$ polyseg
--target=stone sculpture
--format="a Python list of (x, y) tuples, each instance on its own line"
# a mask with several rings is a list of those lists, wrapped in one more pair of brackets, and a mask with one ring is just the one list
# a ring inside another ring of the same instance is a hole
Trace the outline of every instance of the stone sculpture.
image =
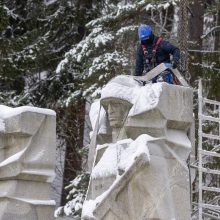
[[(82, 219), (99, 219), (114, 220), (118, 219), (125, 220), (160, 219), (169, 220), (173, 219), (182, 220), (190, 219), (190, 191), (189, 172), (186, 161), (191, 151), (191, 143), (187, 135), (187, 133), (193, 122), (192, 99), (193, 89), (172, 85), (165, 83), (149, 84), (142, 87), (135, 83), (132, 83), (130, 77), (120, 76), (112, 81), (102, 91), (101, 103), (106, 110), (109, 122), (113, 132), (113, 143), (96, 146), (96, 152), (86, 200), (83, 207)], [(116, 107), (115, 111), (110, 111), (107, 107), (113, 102), (118, 103), (118, 100), (124, 100), (120, 103), (129, 103), (123, 112), (127, 116), (125, 120), (118, 112), (122, 107)], [(116, 85), (122, 93), (114, 92)], [(123, 90), (125, 81), (129, 89)], [(121, 117), (115, 117), (117, 115)]]
[(53, 217), (55, 202), (50, 199), (50, 184), (54, 177), (54, 173), (56, 141), (56, 119), (55, 112), (51, 110), (42, 109), (31, 107), (25, 107), (11, 108), (1, 105), (0, 106), (0, 220), (46, 220), (53, 219)]
[[(132, 94), (134, 88), (138, 87), (138, 83), (133, 80), (133, 79), (122, 76), (119, 76), (109, 83), (102, 91), (102, 96), (101, 101), (96, 102), (91, 106), (92, 116), (91, 118), (93, 130), (93, 134), (91, 138), (88, 161), (88, 170), (91, 171), (93, 165), (96, 148), (97, 145), (102, 144), (113, 142), (114, 144), (118, 140), (126, 138), (126, 135), (124, 129), (124, 124), (127, 117), (130, 109), (132, 105)], [(104, 145), (103, 148), (100, 147), (96, 158), (99, 158), (100, 156), (106, 148)], [(96, 110), (96, 115), (93, 109), (94, 105)], [(93, 118), (98, 119), (94, 122)], [(125, 78), (127, 80), (124, 82)], [(101, 139), (103, 141), (98, 141)]]
[[(104, 122), (104, 124), (108, 124), (110, 128), (111, 132), (111, 142), (115, 143), (119, 140), (127, 138), (124, 129), (124, 124), (128, 115), (130, 108), (132, 107), (131, 98), (127, 97), (127, 99), (123, 99), (123, 95), (127, 93), (128, 91), (132, 92), (130, 86), (136, 86), (133, 84), (129, 84), (122, 87), (120, 83), (121, 78), (119, 78), (110, 83), (111, 89), (108, 84), (102, 91), (101, 106), (106, 113), (105, 118), (108, 122)], [(105, 177), (100, 176), (92, 177), (94, 181), (90, 181), (89, 189), (88, 192), (91, 193), (86, 196), (91, 199), (96, 197), (103, 192), (109, 188), (116, 178), (117, 174), (117, 169), (112, 168), (112, 172), (108, 173)], [(109, 144), (98, 145), (98, 149), (96, 147), (97, 143), (95, 143), (92, 147), (96, 149), (96, 153), (94, 164), (96, 165), (105, 152), (106, 157), (108, 157), (108, 151), (112, 149), (109, 148)], [(118, 147), (114, 147), (114, 153), (117, 155)], [(111, 90), (111, 92), (113, 86), (115, 91), (108, 94), (110, 88)], [(94, 153), (89, 155), (93, 158), (91, 158), (93, 161)], [(98, 125), (101, 127), (103, 124)]]
[[(90, 133), (90, 138), (94, 137), (92, 136), (96, 137), (96, 144), (101, 145), (101, 144), (110, 143), (112, 142), (112, 132), (110, 127), (109, 122), (107, 119), (107, 114), (103, 107), (100, 104), (100, 100), (96, 100), (92, 103), (89, 114), (89, 118), (91, 119), (92, 130)], [(99, 121), (98, 119), (99, 117)]]

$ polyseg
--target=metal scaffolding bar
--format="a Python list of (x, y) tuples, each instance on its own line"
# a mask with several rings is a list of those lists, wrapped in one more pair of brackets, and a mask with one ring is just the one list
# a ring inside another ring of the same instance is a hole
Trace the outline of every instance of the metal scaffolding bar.
[(211, 139), (216, 140), (220, 140), (220, 136), (211, 134), (202, 133), (201, 137), (202, 135), (202, 137)]
[(201, 115), (199, 115), (199, 118), (202, 120), (210, 121), (220, 123), (220, 118), (216, 118), (211, 116)]
[[(202, 120), (199, 120), (199, 132), (198, 149), (198, 156), (199, 164), (198, 162), (199, 172), (199, 204), (199, 220), (202, 220), (202, 211), (203, 213), (202, 206), (203, 201), (202, 194), (202, 161), (202, 155), (201, 151), (203, 150), (202, 147)], [(198, 95), (199, 105), (199, 115), (202, 115), (203, 100), (202, 97), (202, 82), (200, 78), (199, 81)]]
[(201, 188), (205, 191), (216, 192), (220, 193), (220, 189), (215, 187), (208, 187), (204, 186)]
[(201, 153), (204, 155), (215, 157), (220, 157), (220, 153), (218, 153), (211, 151), (202, 150)]
[(219, 107), (220, 103), (220, 102), (214, 100), (206, 99), (208, 98), (203, 98), (204, 103), (210, 103), (208, 104), (218, 105)]
[[(199, 186), (198, 192), (199, 190), (198, 211), (198, 220), (203, 220), (203, 218), (206, 219), (206, 217), (212, 217), (212, 219), (216, 219), (216, 215), (212, 214), (215, 212), (219, 213), (220, 211), (220, 206), (216, 204), (211, 201), (205, 201), (205, 198), (203, 198), (203, 191), (213, 192), (218, 193), (220, 193), (220, 188), (216, 187), (212, 187), (204, 186), (203, 183), (203, 173), (206, 173), (214, 175), (220, 175), (220, 170), (211, 169), (208, 167), (203, 167), (204, 162), (206, 157), (216, 157), (220, 158), (220, 154), (216, 151), (219, 150), (219, 145), (215, 146), (211, 151), (203, 149), (203, 138), (205, 138), (209, 140), (220, 140), (220, 102), (219, 102), (205, 98), (202, 97), (202, 83), (201, 79), (199, 80), (198, 95), (199, 108), (198, 113), (199, 124), (198, 131), (198, 167), (195, 165), (191, 165), (198, 169), (199, 177), (199, 182), (198, 186)], [(203, 133), (203, 121), (209, 121), (218, 123), (219, 128), (218, 129), (218, 134), (211, 134)], [(204, 109), (206, 103), (214, 105), (217, 109), (215, 107), (214, 111), (218, 111), (218, 115), (217, 117), (209, 116), (203, 114), (203, 107)]]

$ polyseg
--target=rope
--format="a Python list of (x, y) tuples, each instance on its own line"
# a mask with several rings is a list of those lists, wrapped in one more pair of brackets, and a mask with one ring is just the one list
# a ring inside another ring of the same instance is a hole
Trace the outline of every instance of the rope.
[(188, 4), (188, 0), (181, 0), (180, 2), (179, 17), (178, 36), (179, 47), (181, 51), (180, 68), (180, 70), (183, 74), (188, 82), (190, 81), (191, 77), (191, 76), (188, 69), (188, 29), (188, 16), (187, 12)]

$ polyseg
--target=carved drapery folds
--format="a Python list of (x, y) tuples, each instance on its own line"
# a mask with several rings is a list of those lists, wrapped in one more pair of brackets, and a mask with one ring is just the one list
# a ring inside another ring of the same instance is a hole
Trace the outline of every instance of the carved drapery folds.
[(34, 220), (53, 219), (53, 215), (55, 202), (50, 199), (50, 184), (54, 177), (55, 154), (56, 144), (56, 119), (55, 112), (51, 110), (28, 107), (11, 108), (0, 105), (0, 220)]

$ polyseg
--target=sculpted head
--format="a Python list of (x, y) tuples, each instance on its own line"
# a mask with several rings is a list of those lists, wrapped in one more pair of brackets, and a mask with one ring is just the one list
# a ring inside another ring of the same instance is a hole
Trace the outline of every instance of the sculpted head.
[(133, 104), (133, 95), (134, 91), (139, 85), (134, 79), (129, 76), (123, 75), (121, 75), (114, 78), (102, 89), (101, 96), (101, 104), (104, 108), (107, 114), (111, 128), (119, 128), (123, 127), (124, 122), (127, 117), (128, 113), (131, 108)]
[(123, 127), (123, 125), (127, 117), (129, 111), (132, 106), (132, 104), (126, 100), (124, 100), (116, 98), (107, 98), (101, 100), (101, 103), (105, 110), (106, 110), (109, 121), (111, 127), (119, 128)]

